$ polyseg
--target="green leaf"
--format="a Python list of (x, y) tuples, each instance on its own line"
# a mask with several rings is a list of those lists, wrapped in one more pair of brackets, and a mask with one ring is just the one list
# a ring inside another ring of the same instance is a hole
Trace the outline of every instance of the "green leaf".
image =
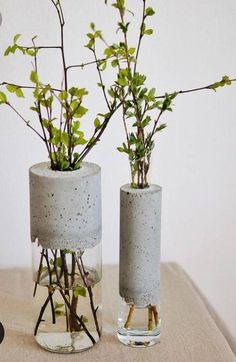
[(82, 117), (87, 113), (88, 109), (82, 106), (80, 106), (76, 111), (74, 115), (75, 117), (80, 118)]
[(37, 49), (26, 49), (26, 54), (28, 54), (30, 56), (35, 56), (37, 53)]
[(68, 98), (68, 94), (66, 90), (62, 90), (59, 94), (58, 96), (61, 101), (66, 101)]
[(18, 96), (16, 97), (23, 98), (24, 98), (24, 94), (21, 88), (18, 87), (15, 92), (15, 94)]
[(123, 87), (127, 85), (128, 83), (127, 79), (122, 77), (123, 78), (118, 78), (117, 83), (121, 86)]
[(148, 98), (151, 99), (155, 97), (155, 94), (156, 90), (157, 89), (153, 88), (149, 91), (148, 96)]
[(80, 128), (80, 121), (74, 121), (72, 124), (72, 132), (73, 134), (78, 132)]
[(89, 93), (88, 92), (85, 88), (80, 88), (80, 89), (76, 87), (71, 87), (73, 88), (70, 88), (68, 92), (69, 92), (69, 94), (76, 97), (81, 98)]
[(96, 129), (99, 128), (100, 128), (101, 124), (99, 118), (95, 118), (94, 123), (94, 125)]
[(115, 60), (112, 60), (111, 64), (113, 68), (114, 66), (114, 68), (118, 66), (118, 64), (119, 64), (117, 59), (113, 59)]
[(124, 148), (122, 147), (117, 147), (117, 150), (122, 153), (125, 152)]
[(5, 92), (4, 94), (1, 90), (0, 93), (0, 104), (8, 103), (7, 102), (7, 96), (5, 94)]
[(117, 95), (115, 91), (111, 88), (109, 90), (108, 88), (108, 93), (112, 98), (116, 98), (116, 94)]
[(60, 257), (56, 258), (55, 263), (55, 264), (57, 267), (61, 267), (62, 265), (62, 259), (63, 258)]
[(111, 47), (109, 47), (104, 50), (104, 55), (108, 58), (109, 58), (115, 54), (114, 51), (115, 50)]
[(141, 128), (144, 128), (150, 124), (151, 120), (151, 119), (148, 115), (142, 122), (141, 126), (143, 127)]
[(232, 83), (232, 82), (228, 76), (226, 75), (222, 77), (222, 82), (226, 83), (224, 84), (227, 85), (231, 85)]
[(12, 51), (12, 47), (10, 46), (8, 46), (4, 53), (4, 56), (8, 56)]
[(86, 297), (86, 289), (84, 287), (80, 286), (76, 286), (73, 290), (73, 293), (74, 297), (78, 298), (77, 297), (79, 296)]
[(62, 160), (61, 163), (61, 170), (63, 171), (71, 169), (70, 168), (70, 163), (68, 161), (64, 160)]
[(167, 126), (167, 124), (163, 123), (165, 124), (162, 124), (158, 127), (157, 127), (155, 132), (159, 132), (166, 128)]
[(15, 85), (10, 84), (9, 83), (6, 87), (9, 92), (11, 93), (15, 93), (15, 92), (17, 88)]
[(87, 139), (86, 141), (84, 137), (73, 137), (72, 135), (72, 144), (75, 146), (83, 145), (87, 143)]
[(74, 167), (74, 170), (76, 170), (80, 169), (81, 165), (81, 163), (79, 162), (77, 162)]
[(58, 317), (63, 317), (67, 314), (65, 312), (60, 310), (56, 310), (55, 312), (55, 316)]
[(13, 39), (13, 43), (16, 44), (17, 40), (21, 37), (21, 34), (16, 34)]
[(231, 81), (229, 77), (227, 76), (223, 76), (221, 80), (222, 81), (216, 82), (207, 88), (212, 89), (213, 89), (215, 92), (217, 88), (226, 86), (227, 85), (231, 85), (232, 82)]
[(61, 139), (63, 144), (67, 147), (68, 147), (69, 143), (69, 137), (68, 133), (64, 132), (61, 134)]
[(135, 53), (136, 49), (137, 48), (129, 48), (129, 54), (132, 55)]
[(55, 300), (54, 305), (54, 310), (60, 309), (60, 308), (64, 307), (64, 304), (57, 303)]
[(90, 28), (94, 31), (95, 31), (95, 23), (91, 22), (90, 24)]
[(107, 66), (107, 62), (105, 61), (99, 61), (98, 64), (100, 70), (103, 71), (105, 70)]
[(19, 97), (24, 98), (24, 94), (21, 88), (18, 86), (10, 84), (9, 83), (6, 87), (9, 92), (11, 93), (15, 93), (17, 97)]
[(86, 316), (82, 316), (83, 323), (88, 323), (88, 318)]
[(37, 84), (39, 80), (38, 79), (38, 75), (36, 71), (32, 71), (30, 75), (30, 79), (33, 83)]
[(77, 89), (75, 96), (79, 98), (81, 98), (86, 95), (88, 95), (88, 91), (84, 88), (79, 88), (81, 89)]
[(155, 13), (154, 9), (152, 7), (148, 7), (145, 12), (145, 15), (148, 16), (153, 16)]
[(102, 39), (102, 32), (99, 30), (97, 30), (94, 34), (94, 38), (98, 38)]
[(153, 29), (148, 29), (144, 31), (144, 34), (147, 35), (152, 35), (153, 33)]

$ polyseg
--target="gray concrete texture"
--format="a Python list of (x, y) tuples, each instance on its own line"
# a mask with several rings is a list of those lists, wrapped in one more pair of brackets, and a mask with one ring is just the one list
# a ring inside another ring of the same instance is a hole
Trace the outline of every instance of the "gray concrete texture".
[(51, 170), (48, 162), (33, 165), (29, 170), (30, 186), (30, 208), (31, 230), (31, 241), (35, 242), (37, 238), (39, 244), (44, 248), (61, 249), (68, 249), (73, 250), (91, 248), (98, 244), (101, 240), (101, 170), (99, 166), (93, 163), (83, 162), (79, 170), (64, 172)]
[(145, 307), (149, 305), (160, 305), (160, 253), (161, 231), (161, 187), (155, 185), (151, 185), (145, 189), (134, 189), (127, 185), (123, 185), (120, 191), (120, 259), (119, 284), (120, 296), (128, 303), (132, 303), (139, 307)]

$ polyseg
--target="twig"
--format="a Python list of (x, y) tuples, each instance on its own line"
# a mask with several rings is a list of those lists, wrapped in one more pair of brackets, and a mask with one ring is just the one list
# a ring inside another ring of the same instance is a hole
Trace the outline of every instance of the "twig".
[(95, 44), (93, 49), (91, 49), (93, 53), (95, 58), (95, 62), (97, 66), (97, 69), (101, 85), (102, 90), (107, 106), (109, 110), (110, 111), (111, 111), (111, 107), (108, 100), (106, 92), (105, 87), (103, 80), (102, 74), (100, 68), (98, 61), (98, 57), (97, 59)]
[(54, 325), (56, 323), (55, 312), (54, 308), (52, 295), (54, 290), (52, 286), (52, 277), (50, 265), (49, 261), (48, 250), (46, 249), (44, 249), (44, 253), (43, 256), (45, 257), (48, 270), (49, 281), (48, 292), (50, 301), (52, 316), (52, 321)]
[(101, 62), (103, 62), (109, 59), (114, 57), (115, 56), (110, 56), (112, 57), (99, 59), (92, 61), (79, 64), (72, 65), (68, 66), (67, 67), (66, 69), (68, 70), (72, 68), (82, 68), (82, 69), (87, 66), (91, 65), (98, 64)]
[(26, 121), (22, 115), (8, 102), (5, 103), (22, 119), (27, 126), (31, 129), (45, 142), (46, 142), (44, 138), (42, 136), (35, 128), (31, 126), (29, 121)]
[(26, 50), (37, 49), (35, 50), (50, 49), (61, 49), (61, 46), (35, 46), (37, 47), (31, 46), (27, 46), (19, 45), (19, 47), (24, 49)]
[(146, 0), (143, 0), (143, 7), (142, 20), (140, 28), (140, 32), (139, 37), (137, 49), (135, 58), (136, 58), (135, 64), (134, 67), (134, 74), (135, 74), (137, 66), (138, 59), (141, 45), (142, 40), (143, 36), (143, 31), (145, 16), (146, 4)]
[[(89, 294), (90, 304), (93, 315), (94, 320), (97, 332), (100, 338), (101, 336), (101, 332), (99, 326), (97, 317), (97, 313), (98, 307), (96, 308), (95, 309), (93, 297), (92, 286), (88, 286), (88, 283), (87, 285), (87, 289)], [(84, 267), (83, 261), (81, 255), (79, 258), (80, 260), (84, 275), (86, 276), (85, 279), (86, 281), (87, 274)]]
[(83, 318), (80, 317), (76, 314), (74, 312), (71, 307), (71, 306), (66, 297), (60, 288), (59, 291), (67, 306), (70, 311), (79, 322), (83, 328), (84, 331), (87, 335), (93, 344), (93, 345), (97, 343), (96, 342), (92, 335), (91, 335), (84, 322), (83, 323)]
[(156, 306), (152, 306), (152, 309), (154, 317), (155, 322), (155, 326), (157, 326), (159, 322), (158, 317), (157, 307)]
[(122, 104), (125, 99), (124, 97), (118, 105), (116, 105), (116, 100), (114, 100), (113, 105), (112, 105), (110, 114), (106, 117), (98, 130), (96, 128), (93, 135), (90, 139), (90, 140), (85, 147), (81, 153), (78, 161), (81, 162), (96, 144), (100, 139), (100, 138), (104, 132), (109, 122), (112, 117), (116, 112), (122, 105)]
[[(7, 82), (3, 81), (5, 82), (0, 83), (0, 86), (5, 85), (11, 85), (17, 88), (28, 89), (30, 89), (35, 90), (35, 86), (21, 85), (16, 84), (8, 82)], [(61, 92), (61, 89), (54, 88), (50, 88), (54, 91), (57, 92)]]
[(44, 255), (44, 249), (42, 249), (41, 254), (39, 265), (38, 269), (37, 278), (36, 283), (35, 281), (35, 286), (33, 294), (33, 297), (35, 297), (37, 288), (38, 283), (39, 284), (41, 272), (43, 259)]
[[(85, 286), (88, 291), (90, 300), (90, 304), (94, 320), (97, 332), (100, 338), (101, 334), (99, 327), (96, 313), (93, 300), (93, 294), (91, 288), (91, 286), (89, 286), (86, 279), (87, 279), (86, 273), (84, 268), (82, 264), (81, 266), (78, 259), (75, 254), (75, 260), (77, 265), (82, 279)], [(81, 258), (80, 256), (80, 260), (81, 262)]]
[(42, 307), (37, 321), (36, 324), (34, 331), (34, 336), (36, 336), (40, 323), (41, 323), (44, 312), (50, 300), (50, 297), (49, 294), (45, 302)]
[[(177, 93), (177, 95), (185, 94), (199, 91), (206, 90), (215, 90), (211, 87), (213, 87), (215, 83), (213, 83), (209, 85), (196, 88), (194, 88), (186, 90), (182, 90), (174, 92), (169, 93), (167, 94), (172, 95), (176, 93)], [(166, 97), (166, 93), (165, 95), (161, 95), (154, 98), (158, 99), (164, 99)], [(229, 79), (230, 82), (236, 82), (236, 79)]]
[(150, 306), (148, 306), (148, 330), (151, 331), (152, 331), (153, 327), (152, 311), (152, 307)]
[(128, 316), (126, 321), (124, 325), (124, 328), (127, 329), (130, 327), (130, 323), (132, 318), (133, 313), (134, 313), (135, 306), (136, 305), (132, 304), (129, 310)]
[[(60, 254), (62, 261), (62, 266), (64, 274), (65, 293), (65, 294), (68, 299), (68, 303), (70, 303), (69, 283), (68, 274), (68, 270), (66, 260), (66, 258), (63, 250), (60, 250)], [(69, 327), (69, 317), (66, 309), (67, 330)]]

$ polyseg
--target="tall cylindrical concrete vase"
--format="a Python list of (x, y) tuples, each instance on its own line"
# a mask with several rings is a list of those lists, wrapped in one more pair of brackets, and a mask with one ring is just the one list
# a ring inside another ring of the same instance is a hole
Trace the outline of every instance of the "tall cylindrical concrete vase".
[(37, 343), (46, 350), (62, 353), (70, 353), (82, 351), (91, 347), (99, 341), (101, 334), (101, 174), (100, 167), (95, 164), (83, 162), (79, 170), (63, 172), (51, 170), (49, 162), (37, 164), (30, 168), (29, 174), (30, 182), (30, 201), (31, 235), (33, 263), (34, 299), (34, 312), (35, 316), (34, 333)]
[(120, 258), (119, 283), (120, 303), (118, 321), (118, 338), (123, 344), (135, 347), (143, 347), (150, 346), (160, 341), (160, 328), (161, 324), (160, 313), (160, 245), (161, 223), (161, 186), (153, 185), (143, 189), (132, 188), (129, 184), (121, 187), (120, 194)]

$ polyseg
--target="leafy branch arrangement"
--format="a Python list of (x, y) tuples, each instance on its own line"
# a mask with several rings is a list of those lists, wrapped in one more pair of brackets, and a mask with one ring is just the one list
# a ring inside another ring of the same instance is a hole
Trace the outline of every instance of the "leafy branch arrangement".
[(162, 116), (167, 112), (172, 111), (173, 101), (178, 95), (205, 90), (212, 90), (216, 91), (219, 87), (223, 87), (236, 81), (236, 79), (231, 79), (227, 76), (223, 76), (221, 80), (206, 86), (185, 90), (176, 91), (158, 95), (155, 88), (148, 89), (145, 84), (146, 80), (146, 76), (138, 72), (138, 63), (143, 39), (148, 36), (152, 35), (154, 31), (148, 25), (148, 20), (155, 14), (155, 10), (151, 7), (147, 7), (147, 0), (139, 0), (143, 7), (142, 16), (137, 43), (136, 47), (130, 46), (128, 37), (131, 24), (131, 19), (134, 15), (131, 11), (127, 9), (125, 0), (117, 0), (111, 5), (118, 11), (118, 22), (117, 33), (121, 35), (121, 39), (113, 44), (109, 45), (105, 39), (101, 31), (96, 30), (93, 22), (91, 25), (91, 32), (87, 34), (89, 41), (87, 46), (93, 53), (96, 61), (99, 58), (96, 51), (96, 46), (97, 40), (101, 40), (105, 44), (104, 54), (105, 60), (96, 63), (100, 79), (103, 79), (102, 72), (104, 72), (108, 64), (116, 70), (116, 78), (113, 84), (106, 89), (103, 82), (97, 84), (102, 87), (105, 100), (107, 100), (107, 92), (113, 99), (122, 103), (122, 116), (126, 139), (122, 146), (117, 148), (121, 152), (127, 154), (130, 163), (131, 173), (131, 186), (137, 188), (143, 188), (148, 187), (148, 175), (152, 154), (155, 144), (155, 136), (167, 126), (165, 123), (161, 123)]
[[(76, 86), (70, 86), (68, 80), (68, 73), (71, 69), (78, 68), (83, 68), (92, 64), (101, 62), (97, 59), (86, 63), (67, 65), (65, 53), (64, 34), (65, 20), (60, 0), (49, 0), (55, 8), (58, 17), (60, 28), (60, 45), (44, 46), (36, 45), (36, 37), (32, 37), (32, 46), (26, 46), (19, 44), (20, 34), (16, 34), (13, 40), (13, 44), (8, 47), (4, 54), (6, 56), (20, 52), (24, 55), (33, 58), (34, 67), (30, 75), (31, 85), (25, 85), (13, 84), (5, 81), (0, 84), (1, 87), (6, 87), (6, 91), (0, 91), (0, 104), (5, 104), (21, 118), (30, 129), (36, 133), (45, 144), (51, 164), (52, 170), (69, 171), (80, 168), (81, 162), (87, 155), (100, 139), (108, 124), (111, 118), (121, 105), (114, 97), (110, 103), (106, 98), (108, 109), (107, 114), (97, 115), (94, 121), (94, 133), (86, 140), (84, 133), (81, 129), (81, 120), (89, 110), (84, 105), (84, 98), (88, 95), (88, 91), (84, 88), (80, 88)], [(59, 51), (62, 62), (63, 79), (60, 88), (56, 88), (49, 83), (44, 85), (40, 80), (38, 57), (38, 52), (46, 50), (52, 50)], [(25, 97), (24, 90), (30, 90), (33, 94), (33, 104), (30, 108), (37, 116), (39, 124), (39, 131), (34, 123), (26, 119), (14, 106), (8, 98), (7, 92), (21, 98)], [(59, 104), (60, 109), (59, 116), (55, 111)], [(83, 147), (79, 153), (77, 150), (78, 146)]]
[[(92, 64), (97, 64), (101, 61), (97, 59), (86, 63), (67, 65), (65, 53), (64, 34), (65, 20), (60, 0), (49, 0), (53, 6), (58, 18), (60, 29), (60, 45), (36, 45), (36, 37), (32, 37), (32, 46), (19, 45), (20, 33), (14, 36), (13, 43), (5, 50), (5, 57), (18, 52), (33, 59), (33, 69), (30, 74), (30, 84), (25, 86), (4, 81), (0, 85), (3, 89), (0, 93), (0, 104), (5, 105), (17, 114), (20, 118), (45, 144), (50, 161), (52, 170), (71, 171), (79, 169), (82, 161), (101, 138), (112, 116), (122, 104), (114, 97), (107, 104), (108, 109), (106, 114), (98, 114), (94, 121), (94, 132), (87, 140), (81, 128), (81, 120), (89, 110), (84, 105), (84, 100), (88, 93), (87, 89), (68, 84), (68, 72), (73, 68), (83, 68)], [(33, 334), (38, 335), (41, 323), (47, 320), (46, 312), (49, 307), (53, 325), (60, 324), (64, 316), (66, 332), (70, 332), (72, 340), (80, 331), (85, 335), (91, 344), (95, 344), (101, 336), (99, 310), (93, 291), (100, 280), (94, 269), (87, 267), (83, 262), (83, 255), (84, 251), (58, 250), (47, 249), (40, 246), (40, 261), (35, 277), (35, 284), (34, 297), (38, 286), (47, 288), (47, 296), (40, 310)], [(58, 51), (62, 64), (62, 71), (63, 77), (60, 89), (49, 83), (45, 84), (40, 80), (40, 76), (38, 56), (39, 52), (49, 50)], [(26, 91), (31, 92), (33, 96), (33, 103), (30, 109), (38, 119), (38, 124), (27, 120), (16, 108), (10, 99), (12, 95), (24, 99)], [(80, 302), (85, 297), (88, 309), (86, 317)], [(83, 147), (79, 153), (78, 146)], [(59, 107), (59, 115), (56, 113)]]
[[(106, 58), (96, 63), (99, 76), (101, 82), (97, 85), (102, 88), (104, 97), (106, 101), (109, 95), (112, 99), (118, 100), (121, 104), (123, 124), (126, 138), (122, 145), (117, 150), (128, 155), (131, 172), (131, 187), (142, 189), (149, 187), (148, 177), (153, 149), (155, 146), (155, 138), (158, 133), (168, 126), (161, 122), (163, 114), (172, 111), (173, 102), (176, 97), (184, 94), (206, 90), (211, 90), (215, 91), (219, 88), (232, 84), (236, 79), (231, 79), (227, 76), (223, 76), (221, 80), (205, 86), (201, 87), (158, 94), (155, 88), (150, 89), (146, 87), (146, 76), (138, 71), (139, 57), (141, 50), (142, 43), (144, 38), (153, 34), (154, 30), (148, 26), (149, 19), (155, 15), (155, 10), (151, 7), (147, 5), (147, 0), (139, 0), (142, 5), (142, 15), (136, 47), (129, 44), (129, 32), (131, 25), (131, 20), (134, 15), (126, 6), (126, 0), (115, 0), (111, 5), (116, 9), (118, 16), (117, 34), (121, 34), (121, 38), (112, 44), (108, 44), (101, 30), (97, 30), (94, 23), (90, 24), (91, 31), (87, 35), (89, 40), (86, 46), (92, 51), (95, 61), (99, 58), (97, 51), (97, 42), (100, 41), (104, 45), (103, 56)], [(147, 305), (147, 331), (151, 332), (159, 326), (159, 309), (157, 305)], [(114, 69), (115, 75), (114, 83), (105, 87), (103, 79), (104, 73), (108, 66)], [(131, 303), (124, 327), (125, 330), (132, 328), (133, 316), (136, 306)], [(106, 5), (109, 0), (105, 0)]]

